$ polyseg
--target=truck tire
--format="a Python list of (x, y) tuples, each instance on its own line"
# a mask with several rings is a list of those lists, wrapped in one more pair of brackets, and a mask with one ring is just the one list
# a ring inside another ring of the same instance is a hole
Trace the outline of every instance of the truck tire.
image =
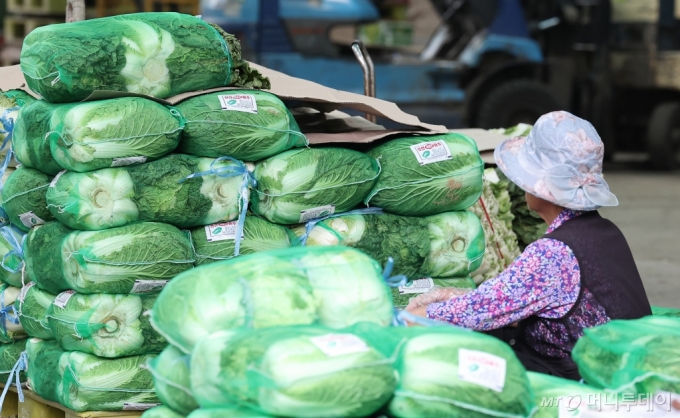
[(539, 117), (549, 112), (563, 109), (546, 86), (536, 81), (525, 79), (519, 79), (506, 82), (498, 85), (483, 98), (478, 109), (477, 119), (477, 127), (484, 129), (507, 128), (523, 123), (534, 124)]
[(680, 167), (680, 163), (678, 155), (680, 148), (680, 103), (676, 102), (671, 102), (658, 105), (653, 111), (648, 123), (647, 136), (647, 147), (649, 154), (651, 164), (653, 168), (663, 170), (672, 170)]

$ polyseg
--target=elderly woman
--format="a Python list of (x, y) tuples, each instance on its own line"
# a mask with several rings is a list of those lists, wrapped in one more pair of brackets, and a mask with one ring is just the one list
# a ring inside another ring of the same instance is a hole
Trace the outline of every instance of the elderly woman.
[(506, 176), (524, 190), (529, 208), (538, 213), (549, 226), (546, 235), (532, 244), (499, 276), (480, 285), (478, 289), (461, 295), (454, 290), (436, 289), (412, 299), (407, 309), (413, 314), (492, 334), (510, 343), (527, 369), (573, 379), (580, 378), (570, 353), (584, 328), (596, 326), (614, 319), (635, 319), (651, 314), (651, 309), (630, 249), (621, 231), (597, 212), (598, 207), (619, 205), (601, 174), (604, 146), (594, 127), (586, 121), (563, 111), (542, 115), (527, 137), (507, 139), (495, 150), (495, 161)]

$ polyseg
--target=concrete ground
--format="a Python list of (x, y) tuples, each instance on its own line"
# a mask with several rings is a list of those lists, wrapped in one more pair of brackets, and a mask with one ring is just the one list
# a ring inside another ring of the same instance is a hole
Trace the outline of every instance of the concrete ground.
[(646, 289), (649, 300), (654, 305), (680, 308), (680, 172), (664, 173), (644, 171), (633, 166), (605, 167), (604, 173), (611, 190), (617, 195), (620, 205), (614, 208), (607, 208), (600, 210), (603, 216), (613, 221), (623, 232), (631, 248)]

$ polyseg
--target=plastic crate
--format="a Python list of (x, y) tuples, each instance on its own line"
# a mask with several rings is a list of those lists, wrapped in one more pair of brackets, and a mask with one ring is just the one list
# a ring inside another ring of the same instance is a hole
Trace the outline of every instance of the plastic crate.
[(59, 19), (53, 18), (35, 17), (31, 17), (16, 15), (9, 15), (5, 17), (4, 28), (4, 41), (6, 45), (12, 44), (16, 45), (22, 43), (25, 36), (35, 29), (46, 25), (60, 23), (64, 23), (64, 18)]
[(8, 13), (30, 15), (65, 15), (67, 0), (7, 0), (7, 9)]

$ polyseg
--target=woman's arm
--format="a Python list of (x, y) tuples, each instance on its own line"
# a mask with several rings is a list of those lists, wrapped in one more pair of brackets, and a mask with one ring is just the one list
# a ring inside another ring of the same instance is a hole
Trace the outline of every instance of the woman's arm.
[(426, 309), (427, 317), (477, 330), (490, 330), (509, 325), (545, 310), (559, 308), (566, 313), (577, 300), (580, 288), (580, 271), (577, 260), (568, 246), (560, 241), (544, 238), (529, 245), (522, 254), (499, 276), (482, 284), (476, 290), (444, 302), (429, 304)]

